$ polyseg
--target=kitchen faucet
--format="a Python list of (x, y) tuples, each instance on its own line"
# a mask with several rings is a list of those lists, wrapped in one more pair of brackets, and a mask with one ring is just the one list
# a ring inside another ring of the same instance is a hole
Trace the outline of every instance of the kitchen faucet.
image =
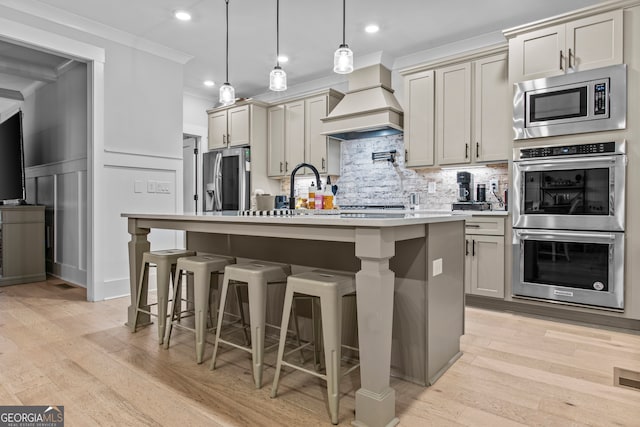
[(321, 183), (319, 173), (317, 169), (312, 165), (308, 163), (303, 162), (295, 166), (291, 173), (290, 178), (290, 190), (289, 205), (289, 209), (295, 209), (295, 193), (294, 195), (295, 187), (295, 175), (298, 170), (303, 167), (307, 167), (311, 169), (315, 175), (316, 179), (317, 187), (316, 191), (321, 191)]

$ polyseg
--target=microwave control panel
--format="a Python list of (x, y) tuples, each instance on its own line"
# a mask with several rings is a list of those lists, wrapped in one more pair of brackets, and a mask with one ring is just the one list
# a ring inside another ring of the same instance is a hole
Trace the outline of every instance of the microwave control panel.
[(583, 144), (566, 146), (544, 147), (521, 149), (520, 152), (520, 159), (539, 158), (547, 157), (564, 156), (577, 155), (598, 154), (611, 153), (615, 152), (615, 142), (606, 142), (600, 143)]
[(607, 82), (599, 82), (594, 84), (594, 101), (593, 99), (594, 107), (594, 115), (605, 115), (607, 112), (606, 104), (607, 90)]

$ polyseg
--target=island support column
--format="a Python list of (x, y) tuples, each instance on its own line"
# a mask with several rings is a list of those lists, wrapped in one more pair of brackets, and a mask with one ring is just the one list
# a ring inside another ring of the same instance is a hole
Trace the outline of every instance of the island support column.
[[(129, 258), (130, 284), (130, 292), (131, 304), (128, 308), (128, 320), (126, 324), (133, 332), (133, 325), (137, 310), (136, 301), (138, 291), (139, 277), (142, 264), (143, 253), (150, 250), (150, 243), (147, 238), (150, 228), (137, 228), (137, 220), (129, 218), (128, 221), (128, 231), (131, 236), (131, 239), (128, 244)], [(150, 316), (145, 313), (140, 313), (138, 325), (150, 324)], [(146, 291), (141, 294), (142, 304), (146, 306), (147, 295)]]
[(389, 386), (392, 334), (394, 287), (395, 274), (389, 269), (389, 259), (395, 255), (394, 229), (386, 228), (357, 228), (356, 233), (355, 255), (361, 260), (361, 269), (356, 275), (357, 307), (361, 387), (356, 393), (356, 406), (355, 419), (352, 424), (359, 427), (372, 427), (393, 426), (399, 423), (399, 419), (395, 416), (395, 391)]

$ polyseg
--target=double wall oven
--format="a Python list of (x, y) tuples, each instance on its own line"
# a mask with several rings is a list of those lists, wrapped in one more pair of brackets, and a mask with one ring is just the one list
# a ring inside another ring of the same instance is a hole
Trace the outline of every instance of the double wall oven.
[(624, 258), (626, 147), (625, 141), (610, 141), (600, 143), (515, 149), (513, 166), (514, 182), (513, 217), (513, 296), (519, 296), (619, 310), (624, 309)]

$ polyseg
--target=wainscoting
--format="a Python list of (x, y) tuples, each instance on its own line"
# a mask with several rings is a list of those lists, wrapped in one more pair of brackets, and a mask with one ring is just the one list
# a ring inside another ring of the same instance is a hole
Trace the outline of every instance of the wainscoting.
[(45, 253), (47, 273), (86, 288), (87, 279), (87, 158), (81, 158), (30, 167), (25, 169), (27, 202), (45, 206), (45, 242), (46, 248)]

